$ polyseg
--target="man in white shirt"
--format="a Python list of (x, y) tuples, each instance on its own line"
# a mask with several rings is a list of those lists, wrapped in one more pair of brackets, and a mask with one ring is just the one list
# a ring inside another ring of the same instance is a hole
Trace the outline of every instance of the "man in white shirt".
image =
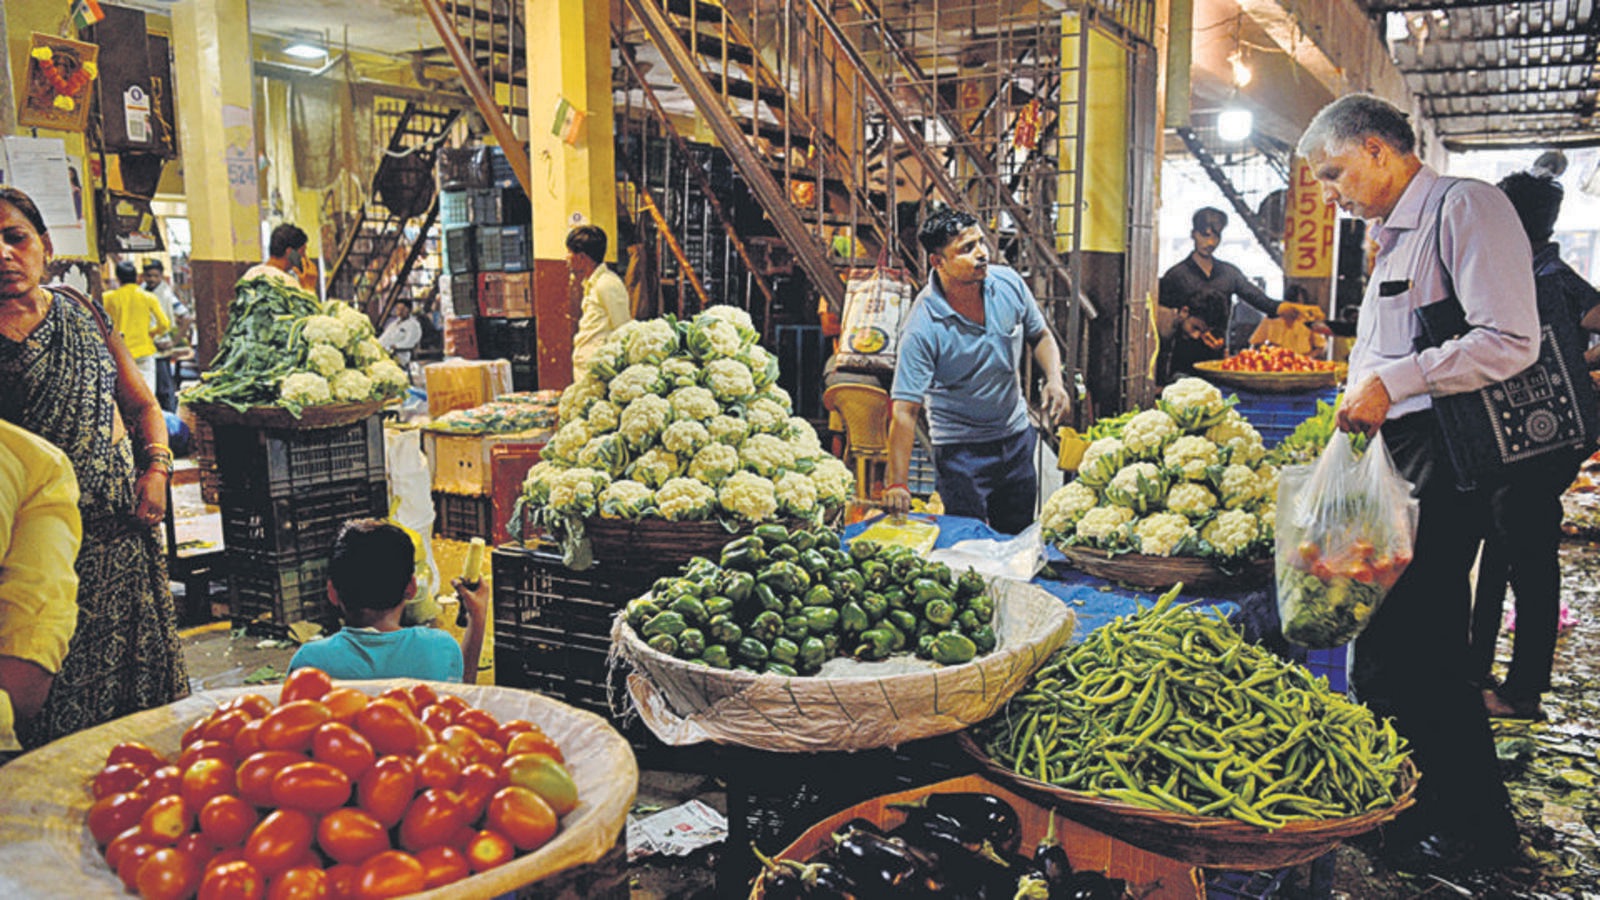
[(406, 369), (410, 364), (412, 353), (421, 341), (422, 331), (420, 324), (412, 315), (412, 306), (407, 300), (398, 300), (393, 309), (393, 316), (379, 337), (379, 343), (394, 356), (397, 363), (402, 369)]
[(144, 264), (142, 274), (145, 290), (157, 297), (168, 320), (175, 322), (179, 313), (187, 314), (187, 311), (165, 278), (163, 265), (160, 261), (152, 259)]
[(604, 231), (595, 225), (582, 225), (573, 229), (566, 238), (568, 253), (567, 263), (571, 277), (581, 283), (583, 290), (580, 321), (573, 343), (573, 381), (583, 378), (593, 354), (603, 345), (612, 332), (632, 319), (631, 306), (626, 287), (619, 276), (603, 263), (608, 242)]

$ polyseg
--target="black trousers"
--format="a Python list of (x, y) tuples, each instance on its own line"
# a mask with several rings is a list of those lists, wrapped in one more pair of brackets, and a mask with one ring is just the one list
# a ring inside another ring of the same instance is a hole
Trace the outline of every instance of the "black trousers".
[(1458, 491), (1433, 413), (1421, 412), (1388, 422), (1382, 434), (1399, 470), (1412, 482), (1421, 505), (1413, 560), (1355, 644), (1350, 675), (1355, 694), (1380, 716), (1392, 716), (1400, 733), (1410, 741), (1414, 759), (1422, 774), (1417, 805), (1397, 822), (1391, 835), (1403, 841), (1438, 831), (1497, 850), (1515, 845), (1516, 833), (1507, 792), (1500, 777), (1487, 715), (1466, 663), (1471, 598), (1468, 578), (1485, 525), (1480, 503), (1474, 493)]

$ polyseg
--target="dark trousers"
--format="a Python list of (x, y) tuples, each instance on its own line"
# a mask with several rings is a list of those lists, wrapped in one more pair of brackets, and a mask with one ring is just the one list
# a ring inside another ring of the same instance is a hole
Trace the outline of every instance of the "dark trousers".
[(1422, 773), (1417, 805), (1397, 822), (1391, 835), (1403, 842), (1437, 831), (1496, 850), (1515, 846), (1516, 834), (1506, 790), (1500, 776), (1486, 711), (1466, 665), (1470, 602), (1469, 574), (1483, 529), (1476, 495), (1457, 490), (1434, 415), (1425, 411), (1390, 421), (1382, 433), (1399, 471), (1412, 482), (1421, 507), (1412, 562), (1355, 643), (1350, 676), (1356, 695), (1380, 716), (1392, 716), (1400, 733), (1410, 741), (1415, 762)]
[(1036, 442), (1036, 431), (1031, 425), (1016, 435), (999, 440), (965, 444), (934, 445), (933, 452), (936, 469), (936, 488), (948, 514), (986, 520), (991, 527), (1004, 534), (1017, 534), (1033, 522), (1039, 483), (1033, 459)]
[(1480, 561), (1470, 628), (1469, 674), (1481, 684), (1489, 684), (1508, 581), (1515, 593), (1516, 629), (1511, 666), (1500, 693), (1511, 701), (1536, 701), (1549, 686), (1559, 619), (1560, 592), (1559, 549), (1563, 511), (1560, 497), (1575, 477), (1588, 452), (1578, 450), (1549, 454), (1526, 463), (1497, 483), (1480, 486), (1490, 521)]

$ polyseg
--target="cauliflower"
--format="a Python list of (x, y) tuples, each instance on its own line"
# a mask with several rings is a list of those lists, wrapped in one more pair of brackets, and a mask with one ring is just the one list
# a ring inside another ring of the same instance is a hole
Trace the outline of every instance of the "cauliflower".
[[(613, 332), (612, 336), (598, 348), (590, 359), (587, 374), (602, 381), (609, 382), (628, 366), (625, 347), (617, 332)], [(618, 329), (619, 332), (631, 322)]]
[(750, 344), (736, 358), (750, 370), (754, 384), (758, 390), (763, 390), (776, 383), (780, 373), (777, 357), (758, 344)]
[(625, 472), (626, 477), (643, 483), (654, 488), (660, 488), (669, 480), (682, 474), (684, 466), (680, 458), (663, 448), (657, 447), (649, 449), (635, 459)]
[(1159, 470), (1153, 463), (1138, 462), (1127, 465), (1116, 474), (1105, 489), (1105, 496), (1111, 503), (1132, 509), (1141, 515), (1161, 506), (1167, 491), (1167, 485)]
[(776, 477), (781, 471), (794, 468), (795, 458), (792, 448), (787, 442), (773, 435), (767, 434), (758, 434), (750, 437), (739, 447), (739, 453), (742, 464), (747, 468), (765, 477)]
[(731, 359), (715, 359), (706, 365), (704, 371), (705, 386), (709, 388), (718, 399), (724, 402), (737, 401), (755, 394), (756, 388), (748, 368), (738, 361)]
[(718, 500), (723, 509), (751, 522), (759, 522), (772, 518), (777, 510), (778, 503), (773, 482), (767, 478), (750, 472), (742, 471), (731, 475), (717, 490)]
[(671, 413), (670, 403), (663, 397), (649, 393), (632, 401), (621, 411), (618, 430), (626, 438), (629, 445), (636, 449), (642, 450), (654, 443), (669, 421)]
[(636, 519), (646, 514), (653, 506), (655, 494), (650, 488), (638, 482), (629, 480), (621, 480), (611, 483), (601, 494), (598, 501), (599, 510), (602, 518), (613, 518)]
[(1266, 504), (1256, 513), (1260, 523), (1260, 537), (1262, 541), (1270, 543), (1275, 541), (1275, 522), (1276, 504)]
[(713, 440), (736, 448), (744, 441), (751, 431), (750, 424), (747, 420), (727, 415), (716, 415), (705, 424)]
[(699, 450), (691, 461), (688, 470), (688, 476), (712, 486), (718, 485), (730, 475), (739, 469), (741, 464), (738, 449), (721, 443), (712, 443)]
[(696, 318), (687, 331), (684, 342), (685, 348), (702, 361), (723, 359), (738, 356), (745, 342), (738, 328), (732, 322), (702, 314)]
[(622, 435), (617, 433), (610, 433), (592, 438), (579, 452), (577, 458), (577, 465), (603, 471), (614, 478), (622, 474), (629, 461), (628, 447)]
[(1125, 530), (1125, 526), (1135, 518), (1132, 509), (1121, 506), (1099, 506), (1086, 511), (1078, 521), (1075, 530), (1075, 536), (1079, 541), (1097, 545), (1103, 545), (1116, 534)]
[(1277, 498), (1279, 473), (1278, 469), (1271, 465), (1261, 465), (1255, 471), (1257, 501), (1267, 504), (1275, 504)]
[(394, 362), (387, 359), (372, 363), (366, 367), (365, 372), (372, 381), (377, 392), (385, 396), (398, 396), (406, 392), (411, 386), (410, 380), (406, 373)]
[(776, 385), (770, 385), (764, 389), (760, 390), (752, 399), (753, 402), (768, 401), (782, 409), (785, 417), (793, 412), (792, 400), (787, 391)]
[(1094, 441), (1086, 448), (1078, 468), (1078, 480), (1092, 488), (1103, 488), (1123, 466), (1127, 459), (1127, 452), (1121, 440), (1115, 437), (1105, 437)]
[(1179, 554), (1192, 543), (1196, 535), (1184, 516), (1171, 512), (1157, 512), (1139, 521), (1133, 527), (1133, 533), (1139, 552), (1154, 556), (1170, 556)]
[(329, 382), (322, 376), (313, 372), (296, 372), (284, 377), (279, 386), (279, 399), (285, 405), (309, 406), (329, 403), (332, 399)]
[(1258, 498), (1260, 485), (1255, 472), (1245, 466), (1237, 464), (1230, 464), (1223, 471), (1217, 483), (1218, 493), (1224, 507), (1231, 510), (1242, 508), (1251, 504)]
[(630, 365), (644, 363), (658, 365), (673, 355), (679, 348), (679, 335), (673, 322), (660, 318), (632, 323), (636, 326), (620, 339), (625, 348), (627, 361)]
[(789, 442), (797, 449), (797, 457), (804, 450), (804, 455), (813, 456), (818, 455), (824, 452), (817, 434), (810, 422), (802, 418), (791, 416), (788, 420), (788, 426)]
[(587, 374), (563, 390), (558, 401), (558, 420), (561, 425), (565, 425), (575, 420), (583, 418), (593, 403), (607, 397), (607, 383), (593, 376)]
[(1211, 548), (1215, 556), (1226, 558), (1241, 556), (1260, 540), (1261, 530), (1259, 519), (1251, 513), (1236, 509), (1229, 509), (1222, 512), (1202, 529), (1201, 537)]
[(369, 318), (349, 304), (338, 301), (330, 301), (329, 306), (333, 310), (332, 315), (340, 321), (348, 334), (348, 342), (353, 343), (365, 339), (375, 337), (375, 331)]
[(565, 469), (556, 463), (545, 460), (541, 460), (528, 471), (523, 483), (522, 493), (532, 504), (543, 505), (547, 503), (552, 485), (558, 477)]
[(1179, 379), (1166, 387), (1157, 403), (1158, 408), (1166, 413), (1185, 431), (1193, 431), (1207, 428), (1217, 423), (1228, 410), (1229, 405), (1218, 388), (1202, 379), (1193, 376)]
[(661, 380), (659, 368), (651, 365), (641, 364), (629, 366), (616, 376), (609, 384), (609, 399), (620, 407), (626, 407), (635, 400), (647, 395), (662, 395), (665, 391), (665, 383)]
[(701, 386), (679, 387), (672, 391), (668, 398), (675, 418), (681, 420), (689, 420), (705, 422), (721, 413), (721, 408), (711, 391)]
[(695, 456), (701, 448), (710, 443), (711, 437), (703, 425), (691, 420), (680, 420), (668, 425), (661, 434), (661, 442), (669, 451), (686, 458)]
[(740, 308), (725, 304), (709, 306), (701, 312), (700, 316), (727, 322), (752, 339), (756, 336), (754, 331), (752, 318), (748, 312)]
[(1180, 432), (1176, 422), (1164, 411), (1157, 409), (1140, 412), (1129, 421), (1122, 431), (1121, 440), (1131, 458), (1141, 460), (1155, 460), (1160, 458), (1160, 453), (1166, 443), (1177, 437)]
[(335, 374), (329, 381), (330, 390), (335, 400), (350, 402), (360, 402), (369, 399), (373, 392), (373, 384), (371, 379), (360, 371), (352, 369), (346, 369)]
[(1075, 480), (1054, 492), (1044, 505), (1040, 517), (1041, 527), (1047, 540), (1055, 540), (1070, 535), (1076, 523), (1082, 515), (1097, 504), (1098, 499), (1094, 490), (1081, 482)]
[(596, 400), (589, 408), (584, 420), (587, 424), (590, 434), (596, 436), (616, 430), (620, 420), (620, 411), (616, 405), (607, 400)]
[(1207, 470), (1220, 462), (1218, 447), (1207, 438), (1194, 435), (1185, 435), (1176, 439), (1164, 450), (1163, 461), (1167, 468), (1180, 474), (1182, 478), (1191, 481), (1200, 481), (1206, 478)]
[(1219, 446), (1224, 451), (1224, 459), (1228, 462), (1253, 466), (1263, 458), (1266, 453), (1260, 433), (1241, 416), (1230, 410), (1224, 418), (1205, 432), (1206, 438)]
[(341, 348), (350, 343), (352, 336), (344, 322), (332, 315), (312, 315), (304, 318), (302, 336), (313, 345), (326, 345)]
[(1191, 520), (1203, 518), (1211, 513), (1217, 505), (1217, 498), (1207, 487), (1201, 484), (1183, 482), (1172, 487), (1165, 498), (1165, 506), (1170, 511), (1184, 516)]
[(827, 506), (836, 506), (844, 504), (853, 496), (856, 487), (854, 475), (846, 465), (836, 457), (825, 454), (818, 462), (809, 476), (817, 491), (819, 502)]
[(745, 406), (745, 418), (749, 425), (751, 431), (758, 433), (777, 434), (787, 429), (789, 425), (789, 412), (770, 399), (758, 399)]
[(352, 349), (352, 355), (356, 361), (357, 365), (366, 366), (382, 361), (394, 362), (390, 355), (376, 339), (370, 337), (357, 341)]
[(681, 357), (673, 357), (662, 362), (659, 367), (661, 375), (669, 387), (681, 388), (698, 385), (701, 372), (700, 368), (693, 360)]
[(666, 481), (656, 493), (655, 500), (658, 512), (668, 521), (698, 520), (707, 518), (713, 513), (717, 500), (717, 494), (711, 487), (690, 478), (678, 477)]
[(330, 378), (346, 368), (344, 353), (336, 347), (328, 344), (312, 344), (307, 357), (307, 365), (309, 369), (326, 378)]
[(583, 467), (576, 467), (560, 471), (551, 483), (547, 507), (557, 513), (581, 517), (592, 515), (596, 510), (599, 495), (612, 481), (606, 473)]
[(541, 452), (542, 459), (569, 465), (575, 464), (579, 452), (593, 436), (584, 421), (576, 420), (560, 427), (549, 440)]
[(774, 481), (775, 495), (781, 509), (792, 516), (809, 518), (816, 512), (818, 496), (816, 488), (810, 478), (796, 472), (790, 472), (782, 475)]

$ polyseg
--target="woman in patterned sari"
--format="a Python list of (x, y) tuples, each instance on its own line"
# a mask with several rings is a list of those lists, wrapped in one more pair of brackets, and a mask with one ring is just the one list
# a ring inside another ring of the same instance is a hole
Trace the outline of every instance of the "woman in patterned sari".
[(30, 748), (101, 723), (186, 696), (188, 688), (163, 553), (155, 530), (163, 518), (172, 463), (163, 415), (119, 336), (110, 332), (102, 307), (68, 288), (40, 285), (52, 249), (42, 217), (31, 199), (16, 189), (0, 187), (0, 417), (45, 438), (68, 454), (79, 481), (83, 539), (75, 567), (80, 578), (78, 626), (42, 711), (19, 738)]

